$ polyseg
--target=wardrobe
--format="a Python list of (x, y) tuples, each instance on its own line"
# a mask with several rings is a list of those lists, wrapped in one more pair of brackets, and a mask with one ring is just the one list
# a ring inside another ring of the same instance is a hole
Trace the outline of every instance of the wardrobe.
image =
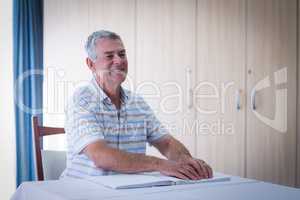
[[(299, 92), (298, 82), (299, 72), (299, 4), (297, 0), (62, 0), (45, 0), (44, 5), (45, 18), (44, 23), (44, 45), (45, 69), (64, 70), (64, 76), (60, 79), (75, 85), (80, 80), (88, 79), (88, 70), (84, 63), (85, 55), (83, 46), (88, 34), (96, 30), (105, 29), (114, 31), (120, 34), (126, 47), (129, 65), (128, 78), (124, 86), (144, 96), (158, 117), (176, 138), (186, 145), (193, 156), (203, 159), (209, 163), (215, 171), (291, 186), (300, 186), (300, 139), (297, 113), (300, 113), (298, 96)], [(57, 125), (63, 122), (63, 111), (53, 109), (44, 114), (44, 123)], [(45, 102), (49, 105), (56, 100), (59, 105), (66, 102), (54, 98), (55, 92), (50, 91), (49, 83), (44, 89)], [(148, 153), (161, 156), (150, 145)], [(45, 75), (46, 81), (52, 77)], [(56, 44), (64, 44), (58, 48)]]

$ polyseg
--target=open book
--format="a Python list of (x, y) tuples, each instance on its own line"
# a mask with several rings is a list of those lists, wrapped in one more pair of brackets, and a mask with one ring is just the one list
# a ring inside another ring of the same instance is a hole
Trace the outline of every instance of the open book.
[(102, 176), (97, 176), (89, 178), (88, 180), (94, 183), (98, 184), (115, 189), (125, 189), (138, 188), (158, 186), (165, 186), (185, 184), (191, 184), (211, 182), (230, 181), (230, 176), (218, 173), (214, 173), (214, 174), (213, 178), (208, 179), (194, 180), (184, 180), (173, 177), (166, 176), (162, 175), (158, 172), (154, 172), (150, 173), (128, 174), (121, 174)]

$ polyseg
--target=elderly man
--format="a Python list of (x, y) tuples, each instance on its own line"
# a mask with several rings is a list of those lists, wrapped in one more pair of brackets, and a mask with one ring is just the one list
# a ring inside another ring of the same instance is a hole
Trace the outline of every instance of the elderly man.
[[(88, 55), (86, 62), (94, 77), (88, 85), (80, 88), (75, 91), (71, 100), (67, 106), (65, 128), (67, 136), (68, 147), (67, 160), (67, 167), (62, 176), (68, 176), (82, 178), (86, 178), (92, 176), (104, 175), (116, 173), (134, 173), (154, 171), (158, 171), (165, 175), (172, 176), (183, 179), (191, 179), (193, 180), (212, 177), (212, 168), (202, 160), (193, 158), (189, 152), (179, 141), (172, 137), (160, 123), (152, 111), (143, 98), (121, 87), (122, 82), (126, 79), (128, 65), (125, 48), (120, 37), (115, 33), (108, 31), (101, 30), (93, 33), (89, 36), (85, 46)], [(167, 159), (162, 159), (152, 156), (145, 155), (146, 147), (146, 142), (148, 142), (159, 150)]]

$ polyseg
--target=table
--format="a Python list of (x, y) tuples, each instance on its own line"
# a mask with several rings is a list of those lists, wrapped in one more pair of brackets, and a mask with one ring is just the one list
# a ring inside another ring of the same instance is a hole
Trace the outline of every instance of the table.
[(224, 182), (207, 183), (184, 185), (180, 185), (157, 187), (133, 189), (128, 189), (114, 190), (85, 180), (70, 178), (65, 178), (60, 180), (48, 181), (43, 181), (25, 182), (21, 184), (11, 198), (11, 200), (95, 200), (161, 200), (183, 200), (187, 199), (192, 200), (206, 199), (213, 200), (228, 199), (233, 200), (237, 199), (250, 200), (262, 199), (269, 200), (300, 200), (300, 189), (277, 185), (249, 179), (232, 176), (230, 181)]

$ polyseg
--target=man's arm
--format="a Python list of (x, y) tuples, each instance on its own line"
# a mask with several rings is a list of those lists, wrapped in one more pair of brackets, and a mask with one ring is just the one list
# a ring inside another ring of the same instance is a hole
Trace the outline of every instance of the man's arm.
[(88, 145), (83, 149), (83, 153), (84, 153), (94, 162), (97, 167), (107, 170), (111, 170), (123, 173), (133, 173), (154, 171), (158, 171), (165, 175), (177, 177), (183, 179), (200, 179), (192, 171), (191, 167), (185, 164), (163, 159), (158, 158), (153, 156), (147, 156), (143, 154), (135, 153), (130, 153), (108, 146), (105, 141), (98, 141)]
[(191, 157), (191, 154), (183, 144), (170, 135), (167, 135), (151, 143), (153, 146), (157, 148), (160, 152), (161, 153), (170, 160), (177, 161), (177, 162), (184, 157)]
[(153, 142), (152, 143), (153, 146), (157, 148), (160, 152), (170, 160), (172, 160), (180, 163), (187, 164), (193, 167), (194, 171), (198, 176), (198, 178), (211, 178), (213, 174), (212, 169), (209, 165), (202, 160), (193, 158), (190, 153), (184, 145), (179, 141), (170, 135), (167, 135)]

